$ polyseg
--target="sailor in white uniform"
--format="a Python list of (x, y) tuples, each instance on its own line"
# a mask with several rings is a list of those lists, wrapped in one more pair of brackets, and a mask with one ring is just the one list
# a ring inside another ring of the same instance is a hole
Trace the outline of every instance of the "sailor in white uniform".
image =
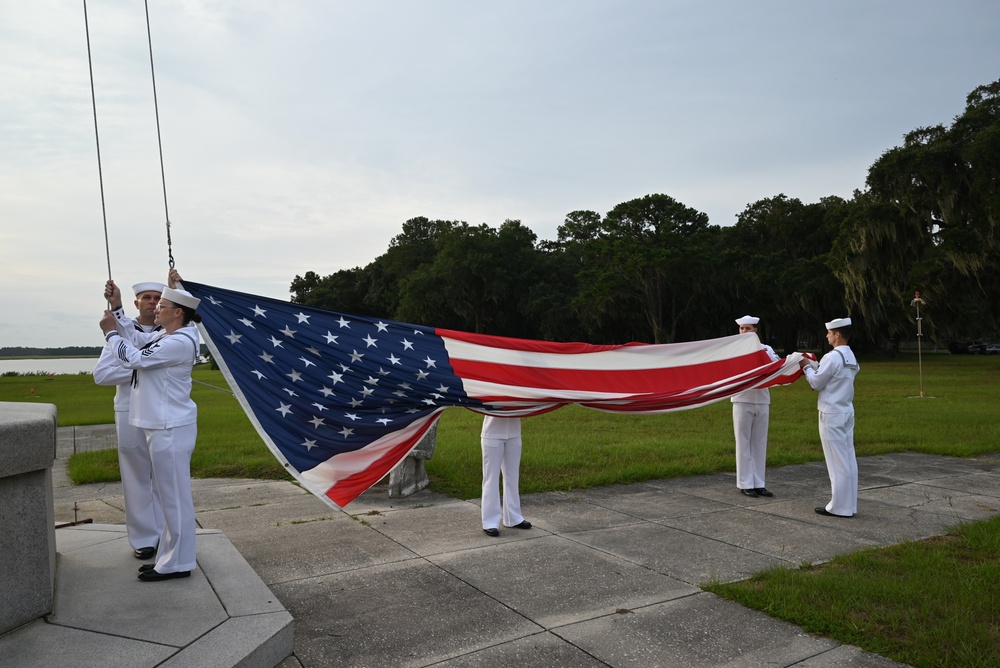
[(820, 364), (805, 359), (800, 363), (805, 377), (812, 388), (818, 391), (819, 431), (831, 484), (831, 501), (824, 507), (816, 507), (815, 512), (822, 515), (838, 517), (853, 517), (857, 511), (858, 472), (854, 443), (855, 414), (853, 404), (854, 380), (860, 369), (856, 356), (848, 345), (852, 322), (850, 318), (838, 318), (826, 323), (827, 340), (834, 349), (822, 357)]
[[(125, 511), (125, 521), (128, 539), (137, 559), (148, 559), (154, 556), (163, 525), (162, 511), (152, 481), (152, 464), (144, 432), (129, 423), (129, 408), (133, 370), (122, 367), (113, 349), (105, 346), (94, 370), (94, 383), (104, 386), (117, 386), (114, 404), (118, 457), (121, 474)], [(135, 305), (139, 312), (139, 317), (131, 321), (136, 332), (147, 334), (162, 331), (162, 326), (154, 324), (156, 306), (164, 287), (160, 282), (144, 282), (133, 285)]]
[[(483, 532), (494, 537), (498, 536), (501, 519), (505, 527), (530, 529), (532, 525), (522, 517), (519, 496), (519, 470), (522, 447), (520, 418), (485, 416), (481, 433), (481, 441), (483, 460), (483, 473), (481, 511)], [(503, 487), (502, 503), (499, 489), (501, 476)]]
[[(773, 497), (773, 493), (765, 488), (766, 451), (768, 434), (770, 397), (769, 390), (765, 388), (746, 391), (732, 397), (733, 419), (736, 444), (736, 475), (738, 488), (742, 494), (751, 497)], [(740, 334), (757, 333), (758, 317), (747, 315), (735, 320)], [(762, 345), (772, 362), (781, 359), (769, 345)]]
[[(110, 299), (112, 306), (119, 305), (115, 312), (107, 311), (100, 322), (108, 343), (124, 367), (135, 370), (130, 406), (130, 423), (144, 431), (151, 457), (153, 480), (160, 499), (164, 521), (155, 563), (140, 568), (139, 580), (150, 581), (187, 577), (196, 566), (196, 528), (193, 499), (190, 482), (190, 461), (197, 435), (197, 407), (191, 399), (191, 372), (198, 353), (198, 332), (191, 323), (199, 320), (195, 310), (201, 301), (187, 292), (166, 287), (163, 291), (157, 309), (156, 322), (165, 328), (160, 336), (144, 343), (148, 336), (137, 336), (120, 308), (120, 297)], [(109, 281), (114, 292), (118, 289)]]

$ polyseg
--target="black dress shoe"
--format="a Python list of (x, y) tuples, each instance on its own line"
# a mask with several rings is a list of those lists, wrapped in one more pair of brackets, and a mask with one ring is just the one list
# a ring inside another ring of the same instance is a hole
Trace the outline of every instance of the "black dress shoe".
[(138, 572), (141, 573), (147, 572), (155, 569), (155, 564), (144, 564), (139, 567)]
[(154, 569), (138, 573), (138, 579), (145, 581), (157, 581), (181, 578), (185, 578), (190, 576), (190, 571), (185, 571), (165, 573), (160, 573)]
[(740, 492), (747, 497), (756, 498), (759, 496), (756, 490), (752, 489), (740, 489)]
[(758, 496), (767, 497), (772, 497), (775, 495), (765, 488), (755, 488), (754, 490)]
[(142, 560), (150, 559), (155, 555), (156, 549), (155, 547), (142, 547), (134, 550), (134, 554), (135, 558)]
[(816, 507), (815, 512), (820, 515), (841, 518), (849, 518), (853, 516), (847, 516), (831, 513), (824, 508), (826, 507)]
[(518, 524), (509, 528), (522, 529), (528, 529), (532, 528), (532, 524), (524, 519), (523, 521)]
[(483, 528), (483, 532), (492, 537), (497, 537), (501, 534), (497, 528)]

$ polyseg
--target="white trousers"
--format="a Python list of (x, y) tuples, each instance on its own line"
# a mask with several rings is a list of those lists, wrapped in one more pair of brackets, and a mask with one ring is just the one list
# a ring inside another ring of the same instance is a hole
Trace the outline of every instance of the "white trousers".
[(193, 498), (190, 480), (190, 460), (195, 446), (197, 427), (196, 423), (170, 429), (146, 429), (145, 433), (152, 461), (153, 480), (162, 508), (164, 523), (160, 538), (155, 567), (157, 572), (166, 573), (193, 570), (196, 566), (196, 525)]
[(827, 511), (836, 515), (849, 516), (856, 515), (857, 509), (858, 471), (854, 443), (854, 429), (855, 417), (853, 413), (829, 413), (819, 412), (819, 431), (831, 485), (831, 500), (826, 506)]
[[(483, 528), (499, 528), (502, 519), (504, 526), (511, 527), (521, 523), (524, 519), (521, 512), (518, 487), (519, 483), (519, 469), (522, 446), (522, 439), (481, 439), (483, 458), (483, 476), (481, 510)], [(503, 487), (502, 504), (500, 493), (500, 485), (501, 475)]]
[(129, 424), (127, 411), (115, 412), (115, 418), (118, 446), (118, 456), (125, 506), (125, 518), (128, 540), (133, 549), (156, 547), (163, 529), (163, 517), (158, 498), (152, 482), (152, 464), (144, 430)]
[(769, 405), (738, 402), (733, 402), (733, 420), (736, 445), (736, 474), (738, 489), (755, 489), (765, 487), (765, 474), (769, 416)]

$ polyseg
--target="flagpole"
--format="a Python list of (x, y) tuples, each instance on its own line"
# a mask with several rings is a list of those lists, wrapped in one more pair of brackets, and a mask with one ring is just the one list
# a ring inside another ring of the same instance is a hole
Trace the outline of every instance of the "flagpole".
[(916, 290), (914, 299), (911, 302), (911, 306), (915, 306), (916, 310), (917, 339), (918, 347), (918, 362), (920, 390), (919, 397), (924, 398), (924, 393), (922, 377), (922, 325), (921, 327), (922, 319), (920, 315), (920, 305), (925, 302), (920, 298), (920, 292)]

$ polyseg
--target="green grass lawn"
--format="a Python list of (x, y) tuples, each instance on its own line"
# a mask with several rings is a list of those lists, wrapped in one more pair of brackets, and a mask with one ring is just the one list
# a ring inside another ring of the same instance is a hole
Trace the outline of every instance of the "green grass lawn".
[[(572, 406), (524, 420), (521, 489), (526, 492), (588, 488), (601, 485), (735, 470), (730, 402), (726, 401), (697, 409), (657, 415), (617, 415)], [(856, 381), (856, 447), (859, 457), (907, 450), (963, 457), (1000, 450), (1000, 356), (956, 356), (943, 354), (923, 356), (925, 398), (921, 398), (916, 355), (903, 355), (894, 360), (862, 360), (862, 370)], [(199, 438), (191, 466), (194, 477), (252, 477), (280, 479), (289, 477), (261, 441), (231, 393), (220, 373), (203, 366), (195, 368), (193, 397), (199, 408)], [(57, 406), (60, 426), (112, 423), (114, 388), (97, 387), (88, 374), (74, 375), (0, 377), (0, 401), (50, 402)], [(448, 409), (441, 418), (435, 455), (427, 464), (433, 490), (460, 498), (477, 497), (481, 483), (480, 415), (463, 409)], [(823, 460), (817, 429), (816, 394), (802, 379), (792, 385), (772, 390), (768, 463), (769, 467)], [(117, 460), (113, 452), (75, 454), (71, 462), (70, 476), (78, 483), (118, 480)]]
[[(705, 586), (709, 590), (797, 625), (914, 666), (1000, 667), (1000, 517), (959, 527), (950, 536), (842, 556), (825, 565), (767, 571), (741, 583)], [(523, 421), (522, 492), (540, 492), (735, 470), (730, 403), (722, 402), (703, 408), (661, 415), (625, 416), (569, 407)], [(894, 360), (861, 358), (862, 370), (856, 381), (856, 451), (860, 457), (907, 450), (962, 458), (1000, 450), (1000, 357), (938, 355), (923, 356), (923, 386), (926, 397), (921, 399), (917, 356), (905, 354)], [(191, 466), (194, 476), (283, 478), (288, 476), (256, 435), (231, 393), (197, 383), (192, 394), (199, 407), (199, 438)], [(60, 426), (113, 423), (112, 388), (96, 387), (89, 375), (42, 377), (0, 377), (0, 401), (43, 402), (58, 406)], [(440, 421), (436, 452), (427, 466), (434, 491), (462, 498), (478, 497), (481, 481), (480, 416), (464, 409), (448, 409)], [(772, 391), (768, 465), (772, 467), (823, 460), (817, 427), (816, 393), (803, 380)], [(76, 483), (119, 479), (115, 450), (74, 455), (69, 472)], [(201, 366), (195, 370), (195, 380), (224, 388), (220, 373)]]
[(1000, 665), (1000, 515), (991, 519), (959, 526), (947, 535), (923, 541), (909, 542), (888, 548), (870, 549), (837, 557), (823, 566), (807, 566), (797, 569), (779, 568), (763, 572), (743, 582), (708, 585), (704, 589), (799, 626), (810, 633), (821, 634), (916, 667), (988, 668)]
[[(571, 406), (523, 421), (522, 490), (528, 492), (575, 488), (735, 470), (731, 404), (727, 401), (697, 409), (659, 415), (626, 415), (610, 414)], [(964, 457), (1000, 450), (1000, 357), (969, 357), (938, 355), (924, 361), (925, 398), (919, 398), (919, 378), (916, 356), (887, 361), (862, 361), (862, 370), (856, 381), (856, 451), (861, 457), (905, 450)], [(817, 425), (816, 394), (803, 379), (790, 386), (773, 389), (769, 432), (768, 467), (823, 460)], [(466, 410), (448, 410), (441, 420), (435, 457), (426, 464), (436, 491), (463, 498), (478, 497), (481, 480), (481, 457), (478, 445), (481, 417)]]

